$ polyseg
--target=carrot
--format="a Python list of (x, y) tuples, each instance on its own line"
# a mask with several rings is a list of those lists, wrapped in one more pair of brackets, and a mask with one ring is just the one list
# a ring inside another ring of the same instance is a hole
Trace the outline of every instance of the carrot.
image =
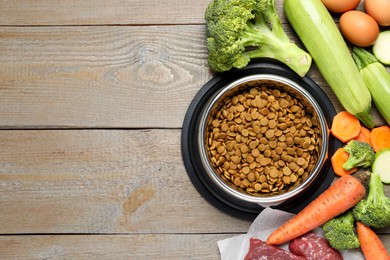
[(374, 231), (367, 226), (360, 222), (356, 222), (357, 226), (357, 232), (358, 236), (361, 246), (361, 248), (366, 260), (390, 260), (390, 256), (386, 249), (386, 248)]
[(370, 133), (371, 133), (369, 129), (363, 126), (361, 126), (360, 132), (358, 136), (355, 138), (354, 139), (358, 141), (363, 142), (369, 143)]
[(378, 127), (372, 129), (370, 134), (370, 138), (369, 141), (371, 145), (375, 152), (377, 152), (382, 149), (386, 148), (390, 148), (390, 127), (386, 125)]
[(352, 168), (352, 169), (348, 171), (343, 168), (344, 163), (348, 160), (349, 156), (349, 154), (342, 148), (338, 148), (331, 158), (331, 162), (334, 173), (339, 176), (348, 175), (353, 173), (357, 171), (357, 168)]
[(358, 119), (353, 115), (346, 111), (342, 111), (340, 112), (334, 116), (332, 123), (331, 129), (331, 133), (338, 139), (344, 143), (345, 143), (358, 136), (360, 132), (361, 125)]
[(320, 195), (305, 207), (305, 208), (292, 218), (279, 227), (266, 239), (266, 244), (279, 245), (298, 237), (320, 226), (326, 222), (349, 209), (358, 203), (363, 197), (366, 191), (362, 183), (358, 180), (350, 175), (344, 175), (337, 180)]

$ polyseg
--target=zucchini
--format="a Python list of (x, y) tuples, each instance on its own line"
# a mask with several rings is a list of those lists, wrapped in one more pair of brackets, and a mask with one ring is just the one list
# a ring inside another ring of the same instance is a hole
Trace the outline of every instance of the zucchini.
[(372, 172), (373, 172), (377, 173), (380, 177), (382, 182), (388, 184), (390, 183), (390, 148), (387, 148), (383, 149), (377, 153), (376, 154), (374, 161), (372, 165)]
[(384, 65), (380, 63), (374, 55), (362, 48), (354, 47), (353, 49), (352, 56), (362, 76), (364, 81), (370, 92), (375, 105), (380, 113), (390, 126), (390, 75)]
[(390, 43), (390, 30), (388, 30), (380, 33), (372, 48), (373, 53), (380, 62), (387, 65), (390, 65), (390, 47), (389, 49)]
[(365, 125), (371, 129), (374, 125), (371, 113), (371, 105), (372, 99), (370, 93), (363, 80), (353, 60), (347, 45), (343, 38), (332, 17), (324, 5), (320, 0), (284, 0), (284, 9), (289, 22), (312, 57), (320, 72), (335, 94), (345, 110), (354, 115)]

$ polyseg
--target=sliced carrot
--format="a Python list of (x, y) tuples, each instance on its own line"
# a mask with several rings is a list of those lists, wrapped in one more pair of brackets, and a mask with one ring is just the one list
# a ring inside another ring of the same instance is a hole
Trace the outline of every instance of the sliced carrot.
[(363, 142), (369, 143), (370, 135), (371, 131), (367, 128), (363, 126), (361, 126), (360, 132), (358, 136), (355, 138), (354, 139), (358, 141)]
[(386, 249), (386, 248), (374, 231), (367, 226), (360, 222), (357, 222), (357, 232), (358, 236), (361, 246), (361, 248), (366, 260), (390, 260), (390, 256)]
[(378, 127), (372, 129), (370, 134), (370, 138), (369, 141), (371, 145), (375, 152), (377, 152), (385, 148), (390, 148), (390, 127), (386, 125)]
[(349, 156), (349, 154), (342, 148), (338, 148), (331, 158), (331, 162), (334, 173), (339, 176), (348, 175), (353, 173), (357, 171), (357, 168), (354, 168), (348, 171), (343, 168), (344, 163), (348, 160)]
[(353, 115), (346, 111), (342, 111), (340, 112), (334, 116), (332, 123), (331, 129), (331, 133), (338, 139), (344, 143), (346, 143), (352, 139), (357, 137), (359, 135), (360, 131), (361, 125), (358, 119)]
[(358, 180), (350, 175), (344, 175), (337, 180), (327, 189), (320, 195), (305, 207), (302, 211), (276, 229), (266, 240), (266, 244), (278, 245), (282, 244), (302, 235), (321, 225), (349, 209), (358, 203), (364, 196), (366, 192), (362, 183)]

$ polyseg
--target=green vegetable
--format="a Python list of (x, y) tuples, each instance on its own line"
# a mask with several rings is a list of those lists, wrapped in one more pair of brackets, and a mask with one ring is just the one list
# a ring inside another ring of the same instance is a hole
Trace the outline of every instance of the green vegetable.
[(324, 224), (323, 227), (324, 234), (330, 245), (334, 248), (340, 250), (352, 249), (360, 247), (360, 243), (354, 225), (355, 221), (351, 209), (345, 213), (334, 218)]
[(386, 183), (390, 183), (390, 148), (386, 148), (376, 153), (374, 162), (372, 165), (372, 171), (376, 173), (380, 176), (382, 182)]
[(324, 5), (320, 0), (284, 0), (284, 9), (288, 20), (313, 58), (313, 59), (322, 75), (334, 92), (345, 110), (354, 115), (365, 125), (370, 128), (374, 127), (371, 111), (371, 96), (352, 58), (349, 50), (340, 32), (330, 14)]
[(205, 13), (207, 40), (207, 45), (209, 52), (209, 65), (214, 71), (221, 72), (227, 71), (233, 68), (244, 68), (252, 59), (264, 57), (276, 59), (284, 63), (301, 76), (304, 76), (310, 68), (312, 60), (311, 56), (291, 41), (283, 29), (279, 18), (275, 9), (274, 0), (213, 0), (208, 6)]
[(343, 168), (348, 171), (356, 167), (361, 167), (366, 168), (371, 166), (375, 158), (375, 153), (372, 147), (367, 143), (354, 140), (350, 140), (344, 147), (344, 151), (345, 151), (350, 154), (347, 160), (343, 165)]
[(376, 228), (382, 228), (390, 225), (390, 199), (385, 195), (382, 182), (378, 173), (374, 172), (371, 175), (369, 182), (369, 190), (367, 198), (363, 199), (356, 205), (354, 207), (352, 211), (355, 219), (356, 220), (360, 221), (364, 224)]
[[(356, 47), (354, 47), (352, 55), (363, 78), (363, 79), (371, 94), (375, 104), (381, 114), (388, 124), (390, 124), (390, 75), (386, 68), (370, 53), (364, 49)], [(387, 48), (390, 49), (390, 44)]]
[(390, 65), (390, 47), (389, 49), (390, 43), (390, 30), (388, 30), (380, 33), (372, 48), (374, 54), (379, 61), (384, 64), (389, 65)]

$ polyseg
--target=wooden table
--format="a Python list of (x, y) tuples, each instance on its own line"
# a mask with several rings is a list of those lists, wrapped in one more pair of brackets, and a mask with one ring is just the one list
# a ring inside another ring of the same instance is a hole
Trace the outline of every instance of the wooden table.
[[(183, 119), (190, 102), (201, 88), (213, 75), (208, 66), (203, 13), (210, 0), (193, 1), (185, 0), (132, 0), (93, 1), (1, 0), (0, 5), (0, 233), (0, 259), (151, 259), (157, 257), (164, 259), (219, 259), (217, 241), (246, 232), (251, 223), (231, 216), (213, 207), (195, 190), (182, 163), (180, 138)], [(338, 111), (342, 107), (313, 64), (308, 75), (324, 88)], [(300, 44), (282, 12), (282, 0), (276, 2), (286, 32)], [(390, 247), (390, 231), (380, 230), (385, 246)], [(374, 110), (376, 124), (384, 122)]]

